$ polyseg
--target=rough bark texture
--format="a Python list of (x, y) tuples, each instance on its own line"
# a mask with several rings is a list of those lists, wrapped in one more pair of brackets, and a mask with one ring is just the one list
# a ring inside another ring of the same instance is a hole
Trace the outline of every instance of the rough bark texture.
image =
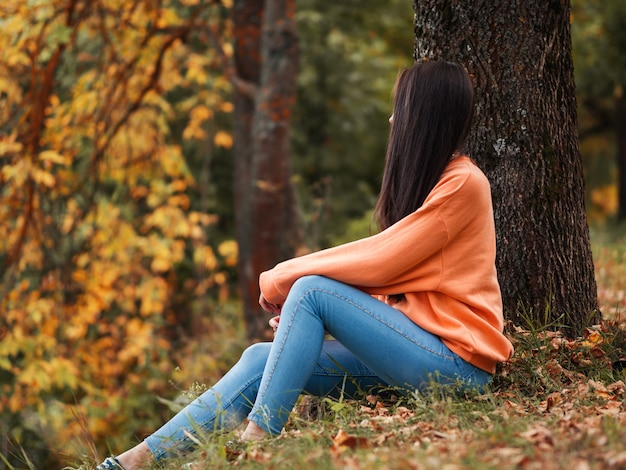
[(572, 334), (577, 334), (590, 321), (597, 320), (597, 294), (585, 207), (582, 164), (578, 146), (577, 117), (571, 48), (568, 0), (479, 0), (472, 2), (448, 0), (415, 1), (415, 59), (440, 58), (464, 63), (477, 85), (477, 112), (467, 148), (491, 181), (497, 234), (497, 263), (506, 316), (518, 324), (525, 325), (529, 317), (535, 324), (562, 325)]
[[(234, 100), (234, 146), (233, 150), (234, 162), (234, 197), (236, 224), (236, 236), (239, 250), (238, 267), (240, 293), (246, 322), (249, 326), (257, 308), (258, 285), (254, 275), (251, 256), (253, 243), (252, 238), (253, 232), (251, 228), (252, 198), (251, 172), (253, 157), (252, 124), (255, 106), (254, 97), (235, 87)], [(260, 51), (260, 33), (263, 14), (263, 1), (236, 0), (233, 5), (233, 18), (235, 41), (235, 64), (237, 76), (243, 80), (258, 86), (260, 79), (261, 62)]]
[(621, 96), (616, 102), (615, 127), (617, 143), (616, 147), (617, 151), (618, 181), (618, 189), (619, 193), (618, 200), (618, 220), (622, 221), (626, 221), (626, 96)]
[(235, 87), (235, 196), (240, 285), (248, 336), (251, 340), (264, 339), (267, 331), (267, 317), (258, 306), (258, 277), (261, 272), (272, 267), (281, 260), (293, 256), (298, 225), (293, 218), (293, 193), (291, 185), (291, 171), (289, 141), (289, 123), (296, 90), (297, 67), (299, 50), (294, 18), (295, 0), (236, 0), (233, 7), (235, 38), (235, 62), (238, 78), (257, 85), (254, 95)]

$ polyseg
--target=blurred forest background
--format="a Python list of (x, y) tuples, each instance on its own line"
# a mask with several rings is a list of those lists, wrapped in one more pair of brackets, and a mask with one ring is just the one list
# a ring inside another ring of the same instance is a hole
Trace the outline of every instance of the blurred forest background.
[[(233, 84), (226, 65), (233, 55), (232, 2), (93, 0), (88, 8), (73, 0), (30, 0), (0, 6), (0, 417), (0, 456), (20, 455), (22, 447), (42, 468), (81, 455), (104, 454), (108, 448), (125, 448), (161, 424), (171, 413), (166, 403), (195, 385), (209, 384), (235, 361), (247, 338), (238, 294), (233, 179)], [(369, 235), (371, 214), (379, 186), (388, 129), (392, 87), (398, 70), (413, 63), (413, 5), (406, 0), (329, 2), (297, 0), (296, 17), (300, 51), (296, 98), (291, 119), (292, 178), (296, 209), (293, 222), (302, 232), (300, 251), (314, 250)], [(581, 151), (585, 165), (589, 220), (594, 232), (618, 229), (626, 214), (623, 198), (626, 152), (626, 1), (572, 0), (572, 38), (578, 96)]]

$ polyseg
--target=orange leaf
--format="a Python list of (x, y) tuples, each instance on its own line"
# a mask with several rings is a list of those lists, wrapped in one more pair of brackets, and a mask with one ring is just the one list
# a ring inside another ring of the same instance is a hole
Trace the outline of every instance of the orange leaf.
[(367, 448), (371, 447), (370, 440), (364, 437), (357, 436), (348, 434), (341, 428), (333, 439), (334, 446), (339, 447), (346, 447), (351, 449), (360, 448)]

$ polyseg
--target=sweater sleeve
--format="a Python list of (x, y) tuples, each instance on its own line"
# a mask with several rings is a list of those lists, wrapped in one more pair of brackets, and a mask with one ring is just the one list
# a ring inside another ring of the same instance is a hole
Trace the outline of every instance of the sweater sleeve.
[(271, 303), (282, 304), (294, 282), (301, 277), (308, 275), (322, 275), (352, 285), (372, 294), (382, 294), (401, 293), (397, 288), (406, 276), (415, 277), (415, 269), (422, 261), (438, 251), (446, 241), (445, 227), (441, 221), (436, 208), (431, 208), (420, 213), (413, 213), (379, 234), (359, 240), (282, 262), (272, 269), (261, 274), (260, 279), (260, 289), (266, 299)]
[(450, 227), (450, 220), (442, 220), (441, 207), (450, 203), (465, 185), (471, 174), (466, 172), (443, 177), (421, 208), (380, 233), (366, 238), (282, 262), (272, 269), (261, 274), (259, 282), (262, 294), (271, 303), (282, 304), (294, 282), (299, 278), (308, 275), (322, 275), (354, 286), (372, 294), (393, 294), (406, 293), (406, 280), (424, 279), (420, 288), (424, 290), (436, 290), (440, 280), (440, 269), (434, 269), (433, 266), (441, 267), (439, 261), (424, 263), (428, 258), (441, 256), (441, 249), (448, 242), (449, 230), (457, 232), (464, 223), (466, 216), (462, 210), (454, 220), (455, 227)]

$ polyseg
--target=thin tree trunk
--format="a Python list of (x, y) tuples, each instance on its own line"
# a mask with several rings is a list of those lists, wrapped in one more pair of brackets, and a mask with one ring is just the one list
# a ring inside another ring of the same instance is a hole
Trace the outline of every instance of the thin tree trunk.
[(468, 150), (491, 181), (498, 243), (497, 264), (507, 318), (518, 324), (562, 325), (570, 334), (579, 333), (584, 326), (597, 319), (597, 294), (585, 208), (582, 163), (578, 147), (577, 120), (569, 23), (569, 2), (564, 0), (520, 0), (463, 2), (447, 0), (414, 1), (416, 14), (415, 35), (415, 58), (443, 58), (464, 63), (477, 84), (477, 111)]
[(272, 267), (278, 262), (292, 256), (298, 243), (298, 223), (295, 217), (293, 191), (291, 183), (291, 164), (289, 142), (289, 128), (291, 112), (295, 99), (299, 49), (294, 17), (296, 0), (238, 1), (234, 3), (237, 72), (240, 78), (258, 84), (254, 98), (238, 92), (235, 99), (236, 110), (235, 117), (235, 199), (237, 218), (237, 237), (239, 245), (239, 270), (241, 293), (248, 335), (251, 340), (267, 338), (267, 317), (258, 306), (258, 277), (261, 272)]
[[(238, 260), (239, 288), (246, 324), (250, 325), (258, 309), (258, 282), (252, 262), (253, 235), (251, 215), (253, 211), (253, 197), (251, 172), (254, 155), (252, 132), (252, 125), (255, 107), (255, 97), (235, 87), (234, 102), (234, 146), (233, 150), (234, 162), (234, 194), (236, 233), (239, 251)], [(260, 41), (264, 1), (235, 0), (233, 7), (233, 18), (235, 42), (235, 65), (237, 76), (243, 80), (258, 86), (260, 82), (261, 64)], [(247, 330), (259, 328), (255, 323)]]
[(622, 96), (616, 100), (615, 121), (614, 127), (616, 134), (616, 156), (618, 171), (618, 182), (617, 182), (619, 194), (618, 199), (618, 221), (626, 221), (626, 97)]

